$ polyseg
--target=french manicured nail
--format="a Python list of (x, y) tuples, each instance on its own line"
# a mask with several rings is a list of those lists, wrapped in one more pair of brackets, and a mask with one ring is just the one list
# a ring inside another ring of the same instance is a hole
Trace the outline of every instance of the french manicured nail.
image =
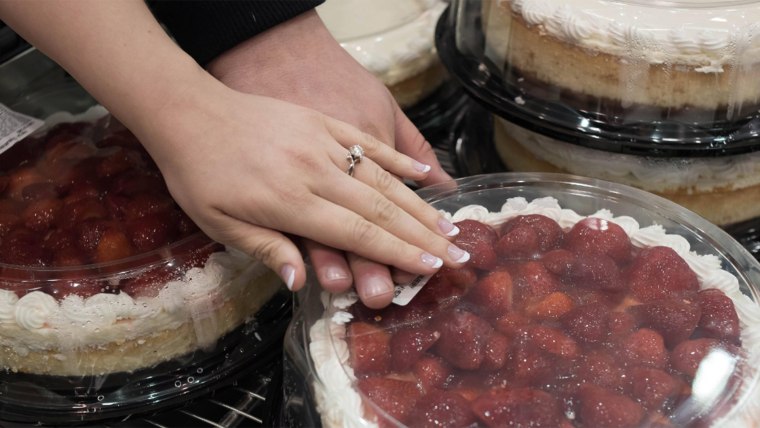
[(285, 264), (280, 271), (280, 276), (287, 287), (291, 292), (294, 284), (295, 274), (295, 268), (289, 264)]
[(421, 257), (422, 262), (426, 265), (433, 268), (440, 268), (443, 264), (443, 260), (439, 258), (428, 253), (423, 253)]
[(457, 235), (461, 231), (458, 227), (445, 218), (441, 217), (438, 221), (439, 229), (447, 236), (452, 237)]
[(363, 285), (364, 297), (371, 298), (379, 296), (385, 295), (394, 291), (394, 287), (392, 283), (385, 279), (378, 277), (371, 277), (366, 279)]
[(454, 245), (450, 245), (448, 248), (448, 253), (451, 259), (458, 263), (463, 263), (467, 262), (470, 258), (470, 254), (466, 251)]
[(431, 170), (431, 166), (426, 164), (421, 163), (417, 161), (414, 161), (413, 166), (415, 170), (422, 173), (426, 173), (430, 171)]

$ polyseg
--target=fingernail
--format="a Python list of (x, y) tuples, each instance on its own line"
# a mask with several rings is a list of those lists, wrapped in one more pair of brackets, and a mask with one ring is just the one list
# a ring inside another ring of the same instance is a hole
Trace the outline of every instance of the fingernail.
[(294, 284), (295, 274), (295, 268), (289, 264), (285, 264), (280, 271), (280, 276), (287, 287), (291, 292)]
[(391, 293), (395, 290), (393, 284), (385, 279), (378, 277), (371, 277), (366, 279), (363, 285), (364, 297), (371, 298)]
[(426, 265), (433, 268), (439, 268), (443, 265), (443, 261), (442, 259), (432, 255), (428, 253), (422, 253), (421, 258), (422, 262)]
[(414, 169), (419, 172), (423, 173), (427, 173), (431, 170), (431, 166), (426, 164), (421, 163), (415, 160), (413, 164)]
[(439, 228), (442, 232), (448, 236), (452, 237), (457, 235), (461, 231), (458, 227), (452, 223), (448, 219), (441, 217), (438, 221)]
[(457, 263), (463, 263), (467, 262), (470, 258), (470, 254), (466, 251), (454, 245), (450, 245), (448, 248), (448, 253), (452, 260), (453, 260)]
[(325, 279), (329, 281), (341, 280), (346, 279), (349, 277), (348, 273), (344, 269), (337, 267), (332, 267), (325, 269), (323, 274)]

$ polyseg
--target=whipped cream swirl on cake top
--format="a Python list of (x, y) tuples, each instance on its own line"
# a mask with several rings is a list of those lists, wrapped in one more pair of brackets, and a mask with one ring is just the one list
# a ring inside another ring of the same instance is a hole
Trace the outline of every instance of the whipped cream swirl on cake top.
[[(760, 3), (752, 1), (719, 1), (711, 0), (667, 1), (627, 1), (581, 0), (553, 1), (547, 0), (497, 0), (494, 4), (501, 8), (507, 8), (524, 20), (528, 26), (539, 26), (546, 34), (588, 49), (655, 64), (679, 64), (691, 66), (695, 71), (709, 73), (723, 72), (725, 66), (755, 65), (760, 61)], [(501, 13), (492, 9), (489, 13)]]

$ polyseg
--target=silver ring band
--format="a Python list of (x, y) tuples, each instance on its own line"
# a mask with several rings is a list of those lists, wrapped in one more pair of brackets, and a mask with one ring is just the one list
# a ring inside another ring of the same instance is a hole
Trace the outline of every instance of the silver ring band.
[(347, 160), (349, 161), (349, 166), (346, 173), (350, 176), (353, 176), (356, 164), (360, 163), (364, 155), (364, 151), (362, 147), (358, 145), (352, 145), (348, 150)]

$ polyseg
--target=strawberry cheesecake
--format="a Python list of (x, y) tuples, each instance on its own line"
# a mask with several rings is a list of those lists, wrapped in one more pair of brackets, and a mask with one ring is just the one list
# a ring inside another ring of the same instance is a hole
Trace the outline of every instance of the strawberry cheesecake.
[(101, 116), (99, 120), (58, 123), (17, 143), (0, 156), (0, 366), (7, 371), (31, 374), (80, 377), (144, 369), (198, 351), (212, 349), (216, 341), (248, 321), (279, 290), (280, 282), (274, 274), (248, 257), (209, 240), (171, 198), (160, 173), (137, 139), (110, 116)]
[(434, 32), (437, 21), (447, 4), (441, 0), (386, 0), (381, 2), (370, 0), (328, 0), (316, 9), (329, 31), (349, 54), (384, 83), (401, 107), (406, 108), (412, 106), (429, 95), (443, 83), (445, 76), (443, 67), (438, 60), (434, 44)]
[(325, 313), (309, 330), (316, 403), (325, 426), (459, 426), (604, 427), (677, 426), (750, 427), (760, 419), (757, 365), (760, 361), (760, 308), (756, 289), (748, 294), (746, 279), (714, 254), (698, 254), (692, 249), (697, 243), (658, 224), (642, 225), (631, 216), (615, 216), (606, 208), (585, 216), (561, 206), (555, 197), (526, 198), (512, 197), (495, 212), (481, 205), (466, 205), (448, 216), (461, 230), (454, 242), (471, 253), (471, 259), (462, 269), (441, 268), (409, 303), (372, 311), (360, 304), (355, 294), (321, 295)]

